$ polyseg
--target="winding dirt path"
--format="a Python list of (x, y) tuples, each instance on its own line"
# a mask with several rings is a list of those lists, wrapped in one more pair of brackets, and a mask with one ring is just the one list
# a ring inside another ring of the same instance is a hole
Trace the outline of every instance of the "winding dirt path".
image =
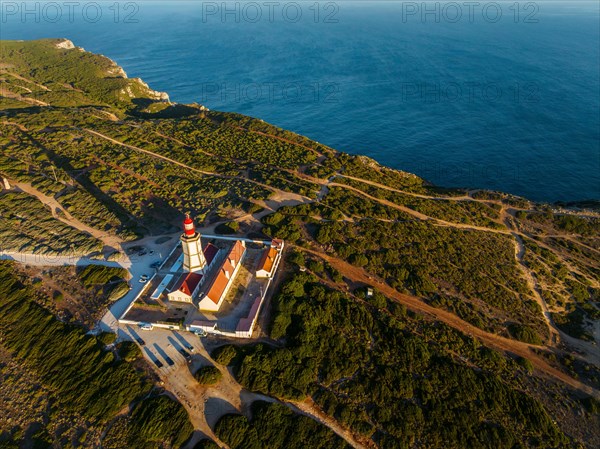
[[(506, 227), (511, 230), (515, 243), (515, 258), (533, 294), (536, 301), (540, 307), (551, 336), (551, 346), (558, 346), (561, 341), (580, 352), (585, 354), (584, 360), (600, 367), (600, 348), (588, 342), (572, 337), (559, 329), (553, 319), (549, 308), (542, 294), (537, 277), (534, 271), (530, 269), (524, 259), (525, 254), (527, 250), (523, 238), (526, 235), (528, 239), (533, 237), (519, 232), (515, 230), (514, 216), (503, 207), (501, 211)], [(570, 271), (578, 272), (562, 255), (562, 254), (544, 242), (538, 240), (534, 240), (536, 244), (553, 252)]]
[(514, 232), (512, 234), (515, 240), (515, 258), (520, 269), (533, 295), (541, 310), (551, 336), (551, 342), (554, 344), (558, 343), (560, 335), (558, 330), (552, 320), (548, 306), (541, 293), (537, 280), (529, 268), (524, 261), (524, 257), (526, 249), (521, 236)]
[(37, 198), (40, 201), (49, 207), (54, 218), (70, 226), (88, 234), (101, 241), (107, 246), (118, 250), (124, 241), (120, 237), (103, 232), (87, 225), (71, 215), (57, 200), (52, 197), (46, 195), (35, 188), (28, 183), (10, 181), (13, 186), (26, 193)]
[[(502, 208), (500, 212), (501, 221), (507, 229), (502, 230), (450, 222), (444, 220), (433, 218), (387, 200), (374, 197), (352, 186), (332, 182), (333, 177), (322, 187), (331, 186), (341, 187), (355, 192), (369, 199), (412, 215), (418, 219), (431, 221), (438, 225), (446, 226), (461, 229), (489, 232), (512, 236), (515, 248), (515, 260), (535, 299), (539, 304), (551, 336), (550, 346), (557, 346), (562, 341), (580, 352), (585, 353), (584, 360), (600, 367), (600, 348), (591, 343), (577, 339), (566, 334), (557, 327), (553, 320), (548, 306), (541, 293), (537, 278), (524, 261), (526, 249), (523, 238), (529, 238), (537, 244), (551, 251), (572, 271), (576, 271), (559, 251), (542, 241), (536, 240), (531, 235), (517, 230), (511, 221), (514, 217), (501, 202)], [(565, 238), (575, 244), (581, 243), (567, 235), (556, 235), (555, 237)], [(383, 188), (387, 188), (380, 184), (363, 180), (363, 182)], [(386, 189), (409, 195), (412, 193), (390, 188)], [(595, 252), (598, 251), (583, 244), (581, 245)], [(433, 198), (417, 194), (412, 195), (427, 198)], [(473, 201), (488, 202), (490, 201), (471, 199)], [(361, 181), (359, 178), (349, 177), (348, 178)]]
[[(293, 411), (311, 418), (327, 427), (343, 439), (355, 449), (370, 449), (375, 447), (365, 438), (357, 435), (331, 417), (327, 416), (310, 398), (303, 401), (288, 401), (249, 391), (243, 388), (235, 379), (227, 367), (222, 366), (213, 360), (203, 343), (193, 345), (196, 350), (194, 358), (200, 357), (202, 366), (210, 364), (218, 368), (222, 375), (221, 379), (217, 384), (208, 386), (199, 384), (194, 378), (191, 372), (198, 367), (191, 368), (183, 361), (179, 361), (173, 369), (166, 372), (162, 369), (158, 370), (151, 359), (147, 361), (163, 382), (164, 388), (168, 390), (184, 407), (187, 411), (194, 429), (198, 432), (188, 446), (197, 443), (203, 436), (209, 438), (218, 443), (220, 447), (229, 449), (228, 445), (217, 437), (213, 430), (216, 424), (221, 417), (229, 413), (242, 414), (251, 419), (251, 404), (256, 401), (277, 402), (284, 405)], [(158, 330), (157, 332), (170, 333), (170, 331)], [(149, 358), (148, 353), (144, 352), (144, 357)]]
[(565, 373), (552, 366), (541, 356), (536, 353), (533, 349), (543, 349), (543, 346), (536, 346), (513, 340), (482, 330), (470, 324), (448, 311), (430, 306), (418, 298), (403, 294), (391, 287), (384, 281), (368, 273), (364, 269), (356, 267), (342, 260), (332, 257), (321, 251), (300, 247), (296, 247), (299, 251), (304, 251), (324, 259), (351, 281), (371, 285), (390, 298), (396, 300), (412, 310), (431, 317), (448, 325), (466, 334), (474, 337), (491, 347), (529, 359), (539, 372), (549, 377), (562, 382), (577, 390), (581, 391), (600, 399), (600, 391), (574, 379)]
[(357, 188), (348, 185), (331, 182), (328, 186), (341, 187), (353, 191), (366, 198), (380, 203), (381, 204), (404, 212), (417, 218), (424, 221), (432, 221), (439, 225), (461, 229), (481, 231), (507, 235), (511, 235), (511, 233), (507, 230), (489, 228), (480, 226), (449, 222), (448, 221), (428, 216), (407, 207), (399, 205), (391, 201), (374, 197)]
[(226, 179), (236, 179), (251, 183), (259, 186), (275, 193), (278, 199), (284, 201), (297, 201), (298, 204), (312, 201), (311, 199), (305, 196), (285, 191), (244, 177), (230, 176), (219, 174), (198, 169), (171, 158), (142, 148), (121, 142), (111, 137), (87, 128), (76, 129), (85, 131), (91, 134), (106, 140), (114, 144), (139, 152), (146, 154), (155, 158), (163, 160), (175, 165), (182, 167), (190, 171), (206, 176), (211, 176)]
[(468, 195), (456, 196), (433, 196), (411, 192), (394, 188), (372, 181), (363, 179), (340, 173), (336, 176), (353, 180), (379, 188), (390, 191), (399, 193), (405, 195), (424, 199), (435, 200), (465, 201), (469, 201), (487, 203), (500, 203), (493, 200), (484, 200), (476, 199)]

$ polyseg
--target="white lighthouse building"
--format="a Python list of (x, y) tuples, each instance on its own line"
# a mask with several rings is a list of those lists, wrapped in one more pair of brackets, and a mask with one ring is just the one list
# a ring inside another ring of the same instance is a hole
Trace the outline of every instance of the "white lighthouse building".
[(196, 232), (194, 222), (187, 213), (184, 222), (184, 232), (180, 238), (184, 255), (183, 268), (189, 272), (198, 272), (203, 273), (206, 266), (206, 260), (201, 245), (201, 238), (200, 233)]

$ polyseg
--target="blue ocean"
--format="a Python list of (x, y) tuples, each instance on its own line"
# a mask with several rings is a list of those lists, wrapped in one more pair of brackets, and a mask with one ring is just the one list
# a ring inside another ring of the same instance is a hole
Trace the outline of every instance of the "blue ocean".
[(89, 51), (104, 54), (122, 66), (130, 77), (140, 77), (156, 90), (168, 92), (172, 101), (201, 103), (211, 109), (238, 112), (257, 117), (343, 151), (370, 156), (385, 165), (415, 173), (439, 185), (502, 190), (544, 202), (600, 199), (600, 2), (474, 2), (316, 1), (303, 2), (267, 1), (247, 2), (48, 2), (26, 3), (2, 1), (1, 39), (65, 37)]

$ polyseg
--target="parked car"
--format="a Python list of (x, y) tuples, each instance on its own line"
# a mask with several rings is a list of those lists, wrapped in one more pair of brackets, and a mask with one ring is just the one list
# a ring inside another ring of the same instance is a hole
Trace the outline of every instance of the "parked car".
[(202, 338), (207, 336), (207, 335), (206, 331), (202, 330), (197, 330), (193, 332), (199, 337)]
[(160, 360), (156, 359), (155, 358), (154, 362), (157, 367), (160, 368), (164, 366), (162, 362)]
[(146, 345), (145, 344), (145, 341), (141, 338), (137, 337), (136, 340), (138, 343), (139, 344), (142, 346)]
[(173, 366), (174, 364), (173, 360), (169, 357), (165, 357), (165, 360), (169, 366)]
[(179, 349), (180, 354), (183, 355), (186, 360), (189, 360), (191, 357), (190, 353), (185, 350), (186, 349)]
[(140, 327), (141, 330), (151, 330), (153, 329), (153, 325), (150, 323), (141, 323), (139, 327)]

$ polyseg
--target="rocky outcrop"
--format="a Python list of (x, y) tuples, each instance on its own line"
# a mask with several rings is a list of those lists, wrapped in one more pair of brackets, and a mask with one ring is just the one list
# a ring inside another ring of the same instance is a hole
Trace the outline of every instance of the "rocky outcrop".
[(123, 68), (116, 64), (114, 61), (110, 60), (113, 64), (114, 65), (107, 70), (107, 74), (112, 77), (128, 78), (127, 74), (126, 73)]
[(167, 93), (163, 92), (156, 91), (150, 88), (147, 83), (146, 83), (140, 78), (135, 78), (132, 80), (138, 83), (143, 87), (146, 92), (145, 93), (151, 98), (156, 100), (165, 101), (169, 102), (169, 97)]
[(71, 41), (67, 39), (64, 39), (55, 44), (57, 48), (66, 49), (72, 49), (76, 48), (72, 41)]

